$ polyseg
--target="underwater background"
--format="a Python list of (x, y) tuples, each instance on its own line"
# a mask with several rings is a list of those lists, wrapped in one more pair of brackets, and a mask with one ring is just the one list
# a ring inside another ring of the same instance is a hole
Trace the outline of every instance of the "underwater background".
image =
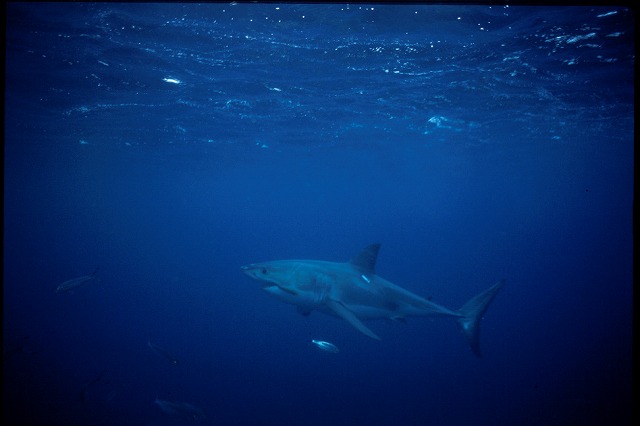
[[(236, 425), (508, 425), (631, 424), (632, 411), (632, 223), (634, 158), (634, 11), (620, 7), (566, 7), (247, 3), (9, 3), (6, 7), (3, 310), (3, 421), (18, 425), (164, 425), (187, 424)], [(397, 285), (454, 310), (502, 278), (507, 282), (485, 314), (480, 335), (483, 358), (474, 357), (450, 318), (409, 318), (406, 324), (374, 320), (366, 323), (382, 340), (369, 339), (344, 321), (316, 312), (306, 316), (270, 297), (239, 270), (243, 264), (280, 259), (347, 261), (372, 242), (381, 244), (376, 273)], [(338, 354), (319, 350), (311, 340), (324, 340), (339, 348)]]

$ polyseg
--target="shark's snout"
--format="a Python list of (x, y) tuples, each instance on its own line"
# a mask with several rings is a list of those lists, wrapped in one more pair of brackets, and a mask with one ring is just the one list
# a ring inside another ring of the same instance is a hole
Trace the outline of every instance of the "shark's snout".
[(240, 268), (243, 273), (252, 278), (257, 279), (256, 272), (255, 274), (255, 269), (254, 265), (244, 265), (240, 267)]
[(248, 264), (250, 265), (245, 265), (240, 268), (242, 272), (253, 279), (260, 281), (269, 281), (266, 276), (267, 272), (266, 268), (258, 264)]

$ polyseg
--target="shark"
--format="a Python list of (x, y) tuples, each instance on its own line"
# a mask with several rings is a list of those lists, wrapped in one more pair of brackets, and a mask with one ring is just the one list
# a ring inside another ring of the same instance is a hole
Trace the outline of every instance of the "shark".
[(469, 300), (460, 308), (456, 310), (450, 309), (415, 294), (375, 274), (375, 270), (380, 244), (375, 243), (366, 247), (348, 262), (336, 262), (317, 260), (279, 260), (248, 264), (241, 267), (242, 272), (251, 278), (260, 282), (263, 290), (280, 301), (296, 306), (299, 313), (309, 315), (313, 310), (343, 319), (361, 333), (373, 339), (381, 340), (363, 321), (374, 319), (384, 319), (405, 322), (407, 317), (426, 316), (439, 316), (450, 317), (454, 319), (471, 350), (477, 357), (481, 357), (479, 336), (480, 322), (488, 307), (507, 280), (503, 279)]

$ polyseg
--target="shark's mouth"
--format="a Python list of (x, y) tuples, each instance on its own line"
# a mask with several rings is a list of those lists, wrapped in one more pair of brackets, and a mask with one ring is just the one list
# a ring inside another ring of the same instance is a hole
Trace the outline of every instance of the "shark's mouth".
[(296, 296), (298, 295), (298, 292), (289, 288), (285, 287), (282, 286), (274, 282), (268, 281), (267, 281), (263, 283), (262, 288), (263, 290), (272, 292), (278, 290), (282, 291), (291, 295)]
[(276, 288), (280, 288), (280, 287), (276, 282), (268, 280), (266, 280), (262, 278), (258, 278), (252, 277), (260, 281), (259, 283), (262, 289), (265, 290)]

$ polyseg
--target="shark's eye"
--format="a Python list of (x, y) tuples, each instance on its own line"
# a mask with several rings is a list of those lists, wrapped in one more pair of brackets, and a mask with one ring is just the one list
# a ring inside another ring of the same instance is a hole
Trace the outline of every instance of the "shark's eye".
[(261, 273), (265, 275), (267, 274), (267, 270), (266, 268), (262, 268), (261, 272), (263, 272)]

